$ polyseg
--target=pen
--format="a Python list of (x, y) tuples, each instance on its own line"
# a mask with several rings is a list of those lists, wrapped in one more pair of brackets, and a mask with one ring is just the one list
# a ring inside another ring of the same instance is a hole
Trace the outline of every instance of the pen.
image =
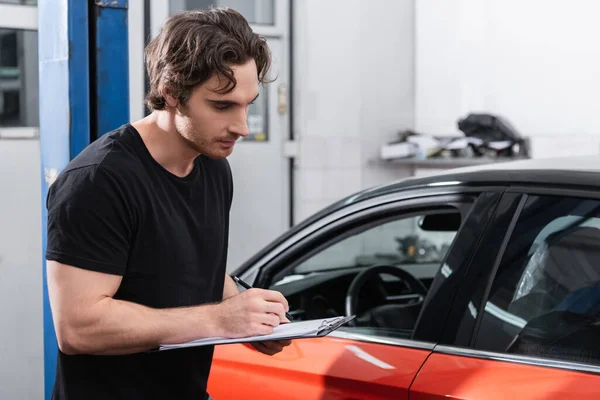
[[(237, 276), (234, 276), (232, 277), (235, 282), (243, 287), (248, 290), (248, 289), (252, 289), (252, 286), (251, 286)], [(285, 315), (288, 320), (292, 321), (293, 319), (293, 317), (287, 312), (286, 311)]]

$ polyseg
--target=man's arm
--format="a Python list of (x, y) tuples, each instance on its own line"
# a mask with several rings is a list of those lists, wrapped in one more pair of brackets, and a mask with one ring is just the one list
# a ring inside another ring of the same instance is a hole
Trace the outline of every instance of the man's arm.
[(223, 300), (239, 294), (239, 291), (236, 284), (229, 274), (226, 273), (225, 276), (224, 286), (223, 293)]
[[(262, 353), (269, 355), (273, 355), (278, 353), (282, 351), (284, 347), (290, 346), (291, 342), (292, 341), (286, 340), (283, 341), (255, 342), (249, 344)], [(225, 280), (223, 294), (223, 298), (224, 300), (240, 293), (235, 282), (228, 274), (225, 274)], [(280, 320), (283, 322), (290, 322), (286, 317), (285, 320)]]
[(48, 284), (51, 306), (59, 348), (66, 354), (128, 354), (146, 351), (157, 347), (161, 344), (176, 343), (212, 336), (239, 337), (271, 333), (274, 327), (285, 320), (285, 312), (288, 308), (287, 302), (281, 293), (268, 290), (252, 289), (217, 304), (167, 309), (154, 309), (131, 302), (113, 299), (122, 278), (118, 276), (81, 269), (53, 261), (48, 261)]

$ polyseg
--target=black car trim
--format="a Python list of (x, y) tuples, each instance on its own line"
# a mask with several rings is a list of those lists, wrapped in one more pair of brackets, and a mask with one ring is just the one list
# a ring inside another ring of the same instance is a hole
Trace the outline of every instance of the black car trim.
[(507, 192), (528, 194), (533, 195), (545, 195), (567, 197), (600, 199), (600, 189), (591, 190), (575, 189), (570, 189), (555, 187), (535, 187), (518, 185), (514, 185), (507, 188)]
[(491, 352), (472, 349), (441, 345), (434, 346), (434, 353), (460, 356), (497, 361), (514, 363), (542, 367), (567, 370), (579, 372), (584, 372), (600, 374), (600, 366), (558, 360), (554, 360), (520, 355)]
[(349, 330), (337, 330), (330, 333), (328, 336), (343, 339), (356, 340), (356, 341), (380, 344), (416, 349), (429, 350), (433, 350), (435, 346), (435, 343), (416, 341), (408, 339), (391, 338), (350, 332)]
[(478, 311), (477, 320), (471, 337), (470, 346), (474, 346), (475, 341), (478, 336), (485, 309), (496, 275), (513, 232), (522, 212), (523, 209), (528, 199), (528, 195), (524, 194), (521, 198), (511, 221), (506, 231), (500, 248), (498, 252), (488, 279), (486, 283), (486, 288)]
[(467, 277), (473, 267), (474, 257), (481, 245), (481, 241), (486, 233), (491, 218), (495, 216), (498, 205), (503, 196), (503, 192), (483, 192), (469, 212), (469, 215), (451, 246), (443, 263), (448, 264), (454, 264), (452, 273), (446, 275), (442, 269), (438, 274), (431, 285), (430, 293), (423, 308), (423, 312), (419, 316), (415, 330), (414, 336), (425, 341), (444, 341), (448, 333), (449, 324), (456, 320), (452, 315), (457, 297), (461, 292), (459, 288), (463, 287), (464, 278)]
[(569, 164), (565, 165), (564, 160), (558, 160), (563, 164), (562, 168), (556, 169), (556, 160), (530, 160), (523, 162), (510, 162), (481, 166), (451, 169), (425, 177), (412, 177), (396, 182), (369, 189), (352, 196), (350, 200), (359, 201), (381, 195), (431, 185), (441, 185), (459, 181), (462, 186), (510, 186), (517, 185), (531, 187), (562, 187), (566, 189), (585, 190), (598, 190), (600, 186), (598, 178), (600, 170), (600, 158), (595, 156), (587, 159), (587, 167), (581, 165), (577, 166), (578, 160), (574, 160)]

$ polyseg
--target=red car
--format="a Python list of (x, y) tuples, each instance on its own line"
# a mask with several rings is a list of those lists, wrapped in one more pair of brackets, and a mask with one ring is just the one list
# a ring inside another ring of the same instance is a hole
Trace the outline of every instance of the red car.
[(209, 384), (210, 394), (217, 399), (488, 399), (600, 399), (600, 157), (553, 160), (535, 160), (495, 164), (484, 168), (452, 170), (433, 177), (415, 178), (365, 191), (338, 202), (297, 226), (256, 255), (235, 272), (254, 286), (279, 290), (287, 297), (295, 321), (357, 314), (355, 321), (323, 338), (296, 340), (280, 354), (268, 357), (243, 344), (217, 346)]

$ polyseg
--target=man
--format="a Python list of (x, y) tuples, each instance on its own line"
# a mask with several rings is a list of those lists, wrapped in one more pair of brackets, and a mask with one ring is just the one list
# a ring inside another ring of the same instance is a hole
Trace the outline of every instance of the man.
[[(277, 291), (253, 289), (239, 293), (232, 279), (226, 273), (229, 215), (233, 191), (231, 172), (225, 157), (231, 154), (237, 139), (248, 134), (247, 110), (258, 94), (258, 83), (264, 83), (271, 59), (265, 40), (253, 33), (242, 15), (227, 8), (182, 13), (171, 18), (145, 51), (150, 88), (146, 103), (153, 111), (148, 117), (105, 134), (72, 160), (51, 186), (47, 200), (48, 222), (47, 268), (49, 293), (59, 350), (53, 399), (207, 399), (206, 386), (214, 348), (202, 347), (156, 352), (158, 344), (182, 342), (204, 337), (240, 337), (269, 333), (286, 318), (287, 300)], [(255, 344), (259, 351), (272, 355), (289, 345), (289, 341)]]

